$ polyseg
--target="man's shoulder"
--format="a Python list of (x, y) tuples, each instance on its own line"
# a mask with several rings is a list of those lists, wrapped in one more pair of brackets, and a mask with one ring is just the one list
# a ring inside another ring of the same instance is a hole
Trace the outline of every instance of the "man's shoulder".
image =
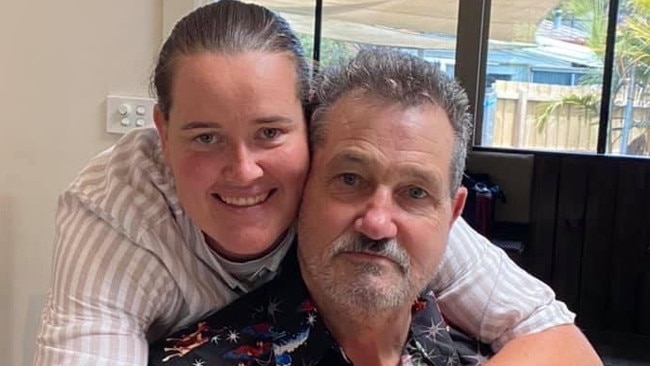
[(405, 355), (410, 359), (419, 360), (428, 359), (431, 365), (472, 365), (481, 364), (486, 361), (492, 352), (488, 345), (482, 343), (475, 338), (463, 332), (450, 323), (445, 318), (437, 304), (436, 297), (432, 288), (428, 286), (419, 296), (412, 309), (413, 315), (412, 319), (410, 337), (405, 347)]

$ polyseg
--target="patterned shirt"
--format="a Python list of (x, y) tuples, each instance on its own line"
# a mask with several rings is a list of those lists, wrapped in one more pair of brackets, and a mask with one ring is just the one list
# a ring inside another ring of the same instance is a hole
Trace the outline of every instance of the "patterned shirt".
[[(263, 365), (272, 366), (316, 365), (335, 366), (351, 365), (342, 349), (333, 338), (319, 314), (318, 308), (310, 297), (299, 271), (295, 250), (290, 250), (282, 265), (280, 274), (264, 286), (240, 298), (226, 307), (190, 326), (150, 346), (149, 366), (193, 366), (200, 365), (243, 366)], [(492, 350), (459, 332), (451, 332), (437, 307), (433, 290), (427, 287), (411, 307), (412, 319), (407, 339), (402, 352), (401, 366), (480, 365)]]
[[(238, 270), (211, 251), (202, 234), (179, 205), (172, 175), (164, 162), (156, 129), (138, 129), (126, 135), (112, 148), (92, 159), (60, 197), (57, 213), (51, 290), (42, 315), (34, 365), (143, 365), (147, 363), (148, 343), (195, 322), (214, 309), (220, 309), (273, 276), (295, 235), (291, 230), (276, 250), (251, 265), (245, 264)], [(516, 266), (503, 251), (476, 233), (460, 218), (451, 230), (447, 249), (432, 285), (439, 305), (449, 322), (498, 349), (515, 336), (545, 329), (560, 324), (572, 323), (574, 315), (555, 296), (551, 289)]]

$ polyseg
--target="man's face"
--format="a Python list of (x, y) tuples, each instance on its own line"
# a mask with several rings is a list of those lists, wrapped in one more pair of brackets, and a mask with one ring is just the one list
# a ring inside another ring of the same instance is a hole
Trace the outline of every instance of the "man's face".
[(299, 256), (303, 275), (311, 293), (317, 300), (366, 309), (385, 309), (410, 304), (432, 278), (446, 245), (449, 229), (462, 210), (466, 194), (465, 188), (450, 193), (450, 167), (454, 142), (453, 130), (443, 109), (428, 103), (411, 107), (352, 94), (339, 99), (324, 117), (328, 132), (324, 142), (315, 148), (311, 171), (305, 190), (299, 218)]

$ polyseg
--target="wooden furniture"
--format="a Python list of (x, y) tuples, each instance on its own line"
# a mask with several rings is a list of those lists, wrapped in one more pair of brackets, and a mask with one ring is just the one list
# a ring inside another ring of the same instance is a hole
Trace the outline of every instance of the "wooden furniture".
[(619, 157), (536, 154), (531, 195), (530, 234), (523, 255), (523, 266), (550, 285), (561, 299), (577, 314), (577, 323), (595, 341), (645, 345), (650, 350), (650, 160)]

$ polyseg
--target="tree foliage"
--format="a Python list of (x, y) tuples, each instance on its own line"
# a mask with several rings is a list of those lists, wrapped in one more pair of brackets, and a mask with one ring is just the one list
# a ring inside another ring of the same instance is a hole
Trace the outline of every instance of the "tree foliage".
[[(340, 41), (328, 38), (321, 38), (320, 49), (320, 64), (325, 65), (330, 64), (343, 58), (347, 58), (356, 53), (356, 46), (352, 43)], [(306, 34), (298, 34), (299, 38), (304, 49), (307, 57), (311, 58), (313, 54), (313, 36)]]
[[(613, 68), (612, 95), (611, 106), (615, 98), (626, 99), (627, 104), (632, 103), (635, 95), (650, 91), (650, 0), (622, 0), (619, 7), (619, 16), (617, 20), (615, 58)], [(583, 29), (587, 30), (589, 35), (585, 43), (590, 48), (599, 56), (604, 59), (605, 52), (609, 9), (609, 0), (566, 0), (559, 6), (563, 13), (573, 15)], [(593, 113), (595, 107), (598, 112), (600, 104), (600, 93), (591, 95), (583, 95), (571, 94), (561, 100), (543, 104), (537, 118), (538, 128), (543, 129), (553, 114), (562, 106), (575, 105), (582, 106), (593, 118), (597, 118), (598, 113)], [(623, 115), (623, 134), (637, 124), (633, 119), (631, 104)], [(602, 83), (602, 69), (595, 69), (592, 74), (583, 79), (592, 83)], [(625, 152), (625, 146), (621, 145), (621, 151)], [(624, 138), (622, 144), (628, 143)]]

